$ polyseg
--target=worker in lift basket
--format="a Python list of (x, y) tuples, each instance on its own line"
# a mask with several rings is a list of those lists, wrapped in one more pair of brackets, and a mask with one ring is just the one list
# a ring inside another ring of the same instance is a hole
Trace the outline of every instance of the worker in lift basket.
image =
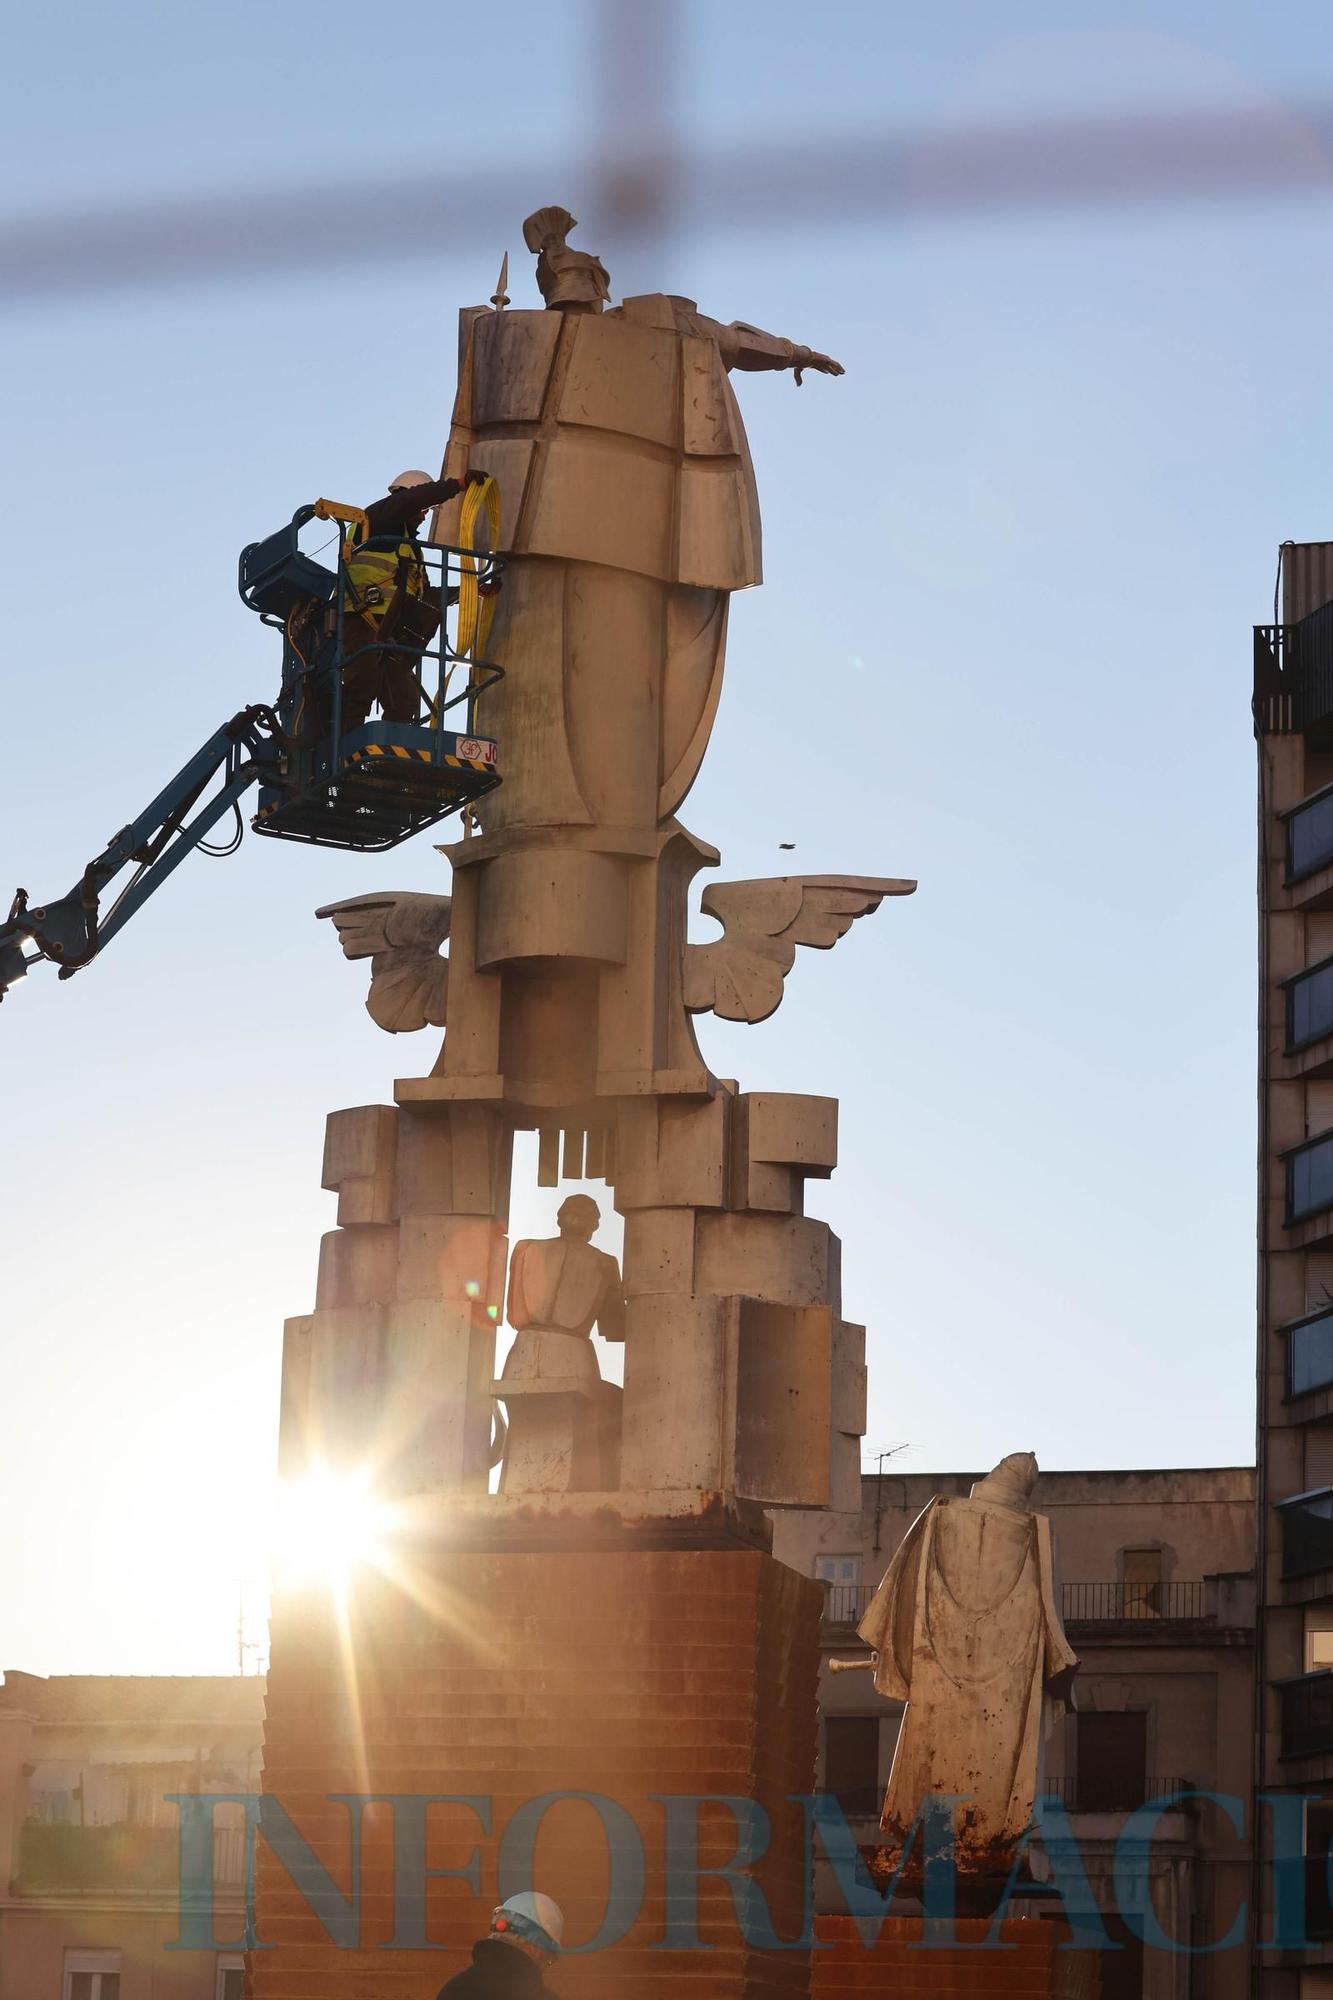
[(558, 1905), (548, 1896), (535, 1892), (524, 1892), (511, 1897), (492, 1912), (489, 1936), (473, 1944), (471, 1965), (444, 1984), (436, 2000), (553, 2000), (542, 1974), (560, 1952), (564, 1920)]
[(369, 531), (354, 530), (352, 551), (346, 562), (347, 594), (344, 601), (343, 648), (345, 658), (361, 652), (343, 672), (343, 730), (357, 728), (366, 721), (372, 705), (378, 701), (386, 722), (413, 723), (418, 718), (420, 691), (417, 675), (422, 649), (433, 638), (439, 617), (422, 602), (429, 578), (416, 540), (428, 512), (436, 504), (454, 498), (466, 484), (483, 482), (486, 474), (469, 470), (462, 479), (431, 480), (423, 470), (406, 470), (393, 480), (386, 495), (365, 509)]

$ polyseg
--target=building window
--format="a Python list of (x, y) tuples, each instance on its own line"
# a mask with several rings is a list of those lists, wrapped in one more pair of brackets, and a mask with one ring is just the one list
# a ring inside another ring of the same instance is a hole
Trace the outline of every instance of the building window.
[(1333, 1801), (1311, 1797), (1307, 1799), (1305, 1821), (1306, 1901), (1306, 1935), (1313, 1940), (1328, 1940), (1333, 1937), (1333, 1902), (1330, 1898), (1329, 1875), (1329, 1852), (1333, 1837)]
[(1287, 1011), (1286, 1039), (1288, 1050), (1297, 1050), (1333, 1034), (1333, 959), (1327, 959), (1307, 969), (1285, 982)]
[(244, 1959), (235, 1953), (219, 1956), (217, 1967), (215, 2000), (244, 2000)]
[(1147, 1796), (1147, 1715), (1145, 1711), (1083, 1711), (1075, 1715), (1076, 1747), (1075, 1810), (1088, 1812), (1132, 1810), (1144, 1804)]
[(1305, 1674), (1333, 1671), (1333, 1627), (1328, 1622), (1328, 1613), (1320, 1611), (1307, 1611), (1305, 1637)]
[(1307, 1758), (1333, 1753), (1333, 1672), (1323, 1671), (1276, 1683), (1279, 1699), (1280, 1729), (1280, 1755), (1284, 1758)]
[(65, 1952), (64, 1969), (63, 2000), (119, 2000), (121, 1954), (117, 1952), (74, 1950)]
[(1288, 882), (1296, 882), (1333, 862), (1333, 789), (1329, 789), (1297, 807), (1287, 815), (1288, 860), (1287, 876)]
[(881, 1804), (879, 1784), (879, 1715), (833, 1716), (825, 1717), (825, 1792), (836, 1796), (845, 1816), (849, 1818), (878, 1816)]
[(1296, 1396), (1333, 1386), (1333, 1307), (1289, 1324), (1284, 1330), (1287, 1342), (1287, 1394)]
[(1125, 1549), (1121, 1555), (1124, 1604), (1123, 1615), (1128, 1619), (1160, 1618), (1163, 1556), (1160, 1548)]
[(1333, 1489), (1322, 1489), (1297, 1496), (1277, 1504), (1282, 1526), (1283, 1556), (1283, 1577), (1309, 1575), (1333, 1568)]
[(1286, 1158), (1287, 1178), (1287, 1223), (1292, 1224), (1333, 1206), (1333, 1133), (1328, 1133), (1306, 1143), (1288, 1153)]

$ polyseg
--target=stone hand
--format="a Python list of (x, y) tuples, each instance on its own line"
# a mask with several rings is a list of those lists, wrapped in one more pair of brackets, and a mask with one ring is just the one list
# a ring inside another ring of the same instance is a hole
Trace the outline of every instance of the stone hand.
[(820, 352), (798, 345), (793, 351), (793, 366), (796, 385), (801, 387), (804, 370), (808, 368), (833, 376), (841, 376), (845, 371), (841, 363)]

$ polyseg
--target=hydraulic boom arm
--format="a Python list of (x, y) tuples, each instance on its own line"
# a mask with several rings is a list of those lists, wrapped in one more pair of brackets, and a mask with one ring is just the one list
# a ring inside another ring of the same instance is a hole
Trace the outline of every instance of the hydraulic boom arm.
[[(64, 979), (91, 960), (187, 855), (201, 844), (217, 821), (236, 804), (249, 786), (276, 769), (284, 740), (273, 709), (258, 704), (242, 710), (219, 729), (133, 822), (121, 830), (86, 868), (78, 883), (57, 902), (30, 908), (25, 890), (18, 889), (8, 921), (0, 923), (0, 996), (41, 958), (56, 962)], [(104, 914), (99, 899), (109, 884), (129, 866), (134, 869)], [(221, 778), (219, 788), (199, 804), (212, 779)]]

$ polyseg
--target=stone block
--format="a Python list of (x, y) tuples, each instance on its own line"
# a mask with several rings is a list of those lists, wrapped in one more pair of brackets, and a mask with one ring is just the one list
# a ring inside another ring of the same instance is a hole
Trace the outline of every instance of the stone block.
[(837, 1104), (835, 1099), (786, 1093), (741, 1093), (735, 1100), (731, 1132), (731, 1208), (801, 1214), (804, 1204), (804, 1179), (810, 1177), (828, 1178), (837, 1162)]
[(280, 1387), (278, 1478), (286, 1480), (297, 1478), (309, 1468), (308, 1444), (311, 1377), (311, 1339), (315, 1317), (307, 1315), (290, 1318), (284, 1323)]
[(290, 1438), (280, 1442), (280, 1459), (285, 1457), (295, 1467), (320, 1462), (332, 1465), (360, 1465), (378, 1442), (380, 1397), (383, 1378), (383, 1306), (336, 1306), (318, 1311), (308, 1321), (308, 1368), (304, 1407), (295, 1413), (296, 1427)]
[(739, 1493), (771, 1505), (829, 1507), (832, 1440), (831, 1410), (835, 1314), (828, 1306), (795, 1307), (767, 1304), (746, 1297), (740, 1301), (735, 1401), (735, 1487)]
[(696, 1218), (693, 1210), (664, 1208), (633, 1210), (625, 1216), (624, 1259), (627, 1297), (657, 1294), (690, 1294), (695, 1290), (696, 1242)]
[(840, 1242), (825, 1223), (807, 1217), (750, 1213), (701, 1214), (697, 1220), (696, 1289), (702, 1292), (745, 1296), (770, 1303), (797, 1306), (828, 1304), (836, 1308), (840, 1302)]
[(453, 1161), (453, 1203), (456, 1213), (491, 1216), (503, 1222), (508, 1212), (512, 1149), (512, 1133), (489, 1105), (460, 1103), (451, 1107), (449, 1115)]
[(574, 344), (560, 398), (559, 418), (563, 423), (627, 434), (676, 451), (680, 445), (680, 398), (677, 377), (679, 346), (674, 328), (630, 327), (591, 315), (574, 320)]
[(831, 1438), (830, 1485), (829, 1508), (834, 1512), (856, 1515), (861, 1501), (861, 1462), (862, 1436), (849, 1434), (835, 1428)]
[(394, 1295), (399, 1299), (447, 1301), (476, 1306), (481, 1312), (493, 1307), (497, 1320), (503, 1310), (507, 1247), (503, 1230), (487, 1216), (408, 1216), (398, 1225), (398, 1268)]
[(721, 1208), (726, 1198), (728, 1097), (720, 1095), (703, 1101), (652, 1100), (628, 1107), (621, 1113), (616, 1172), (616, 1205), (623, 1212), (640, 1208)]
[(321, 1241), (316, 1294), (317, 1309), (389, 1302), (395, 1296), (398, 1226), (385, 1224), (338, 1229), (325, 1234)]
[(729, 1401), (726, 1333), (728, 1301), (668, 1294), (633, 1297), (627, 1302), (621, 1483), (628, 1491), (689, 1487), (720, 1491), (726, 1483), (726, 1412)]
[(477, 965), (482, 969), (534, 959), (584, 959), (612, 964), (624, 963), (627, 948), (626, 925), (627, 889), (626, 866), (618, 857), (584, 851), (544, 847), (510, 849), (485, 864), (485, 883), (478, 916)]
[(833, 1347), (832, 1418), (833, 1429), (860, 1437), (865, 1431), (867, 1410), (867, 1372), (865, 1360), (865, 1328), (840, 1320), (835, 1325)]
[(331, 1112), (326, 1123), (321, 1185), (339, 1194), (337, 1221), (341, 1225), (385, 1223), (392, 1218), (398, 1114), (393, 1106), (371, 1105)]
[(394, 1217), (449, 1214), (454, 1211), (452, 1126), (449, 1114), (427, 1117), (402, 1114), (398, 1139), (394, 1203)]
[(495, 1365), (496, 1324), (464, 1303), (414, 1298), (397, 1302), (385, 1315), (383, 1335), (384, 1386), (381, 1405), (384, 1442), (382, 1485), (398, 1495), (464, 1488), (484, 1491), (488, 1474), (492, 1415), (489, 1388)]

